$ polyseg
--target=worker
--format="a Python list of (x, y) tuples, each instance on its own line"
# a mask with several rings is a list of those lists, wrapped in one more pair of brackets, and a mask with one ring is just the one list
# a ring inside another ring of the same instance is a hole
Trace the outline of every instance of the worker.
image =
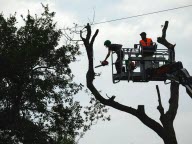
[[(146, 35), (148, 35), (144, 32), (140, 33), (141, 38), (140, 42), (141, 48), (142, 56), (146, 58), (149, 57), (150, 57), (154, 54), (155, 48), (153, 45), (153, 42), (151, 38), (147, 38)], [(149, 71), (148, 68), (149, 70), (152, 66), (152, 62), (150, 61), (140, 61), (140, 67), (141, 71), (143, 74), (143, 79), (147, 78), (146, 77), (146, 75), (150, 74), (147, 72)], [(146, 70), (146, 74), (145, 72)]]
[(141, 38), (140, 43), (142, 50), (141, 48), (143, 58), (144, 57), (148, 56), (152, 56), (153, 55), (155, 50), (156, 50), (156, 45), (153, 45), (153, 42), (151, 38), (147, 38), (146, 35), (146, 34), (147, 33), (143, 32), (140, 34)]
[(104, 45), (107, 49), (108, 47), (108, 52), (106, 56), (106, 57), (102, 63), (103, 63), (107, 60), (113, 50), (117, 55), (117, 59), (115, 63), (115, 67), (116, 67), (117, 74), (119, 74), (123, 71), (125, 71), (124, 68), (122, 70), (122, 63), (124, 56), (124, 52), (122, 50), (122, 45), (120, 44), (112, 44), (110, 40), (106, 40), (104, 43)]
[(152, 56), (156, 50), (157, 46), (155, 43), (153, 46), (153, 42), (151, 38), (147, 38), (146, 35), (146, 34), (147, 33), (143, 32), (140, 34), (141, 38), (140, 42), (142, 55), (144, 57), (148, 56)]
[(143, 31), (140, 35), (142, 39), (141, 41), (140, 39), (140, 45), (143, 47), (148, 47), (153, 45), (153, 42), (151, 38), (146, 38), (146, 33), (144, 32)]

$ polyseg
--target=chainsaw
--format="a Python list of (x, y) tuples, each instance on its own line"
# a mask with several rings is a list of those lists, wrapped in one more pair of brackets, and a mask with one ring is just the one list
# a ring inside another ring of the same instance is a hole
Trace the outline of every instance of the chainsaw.
[(94, 67), (97, 68), (103, 66), (104, 66), (108, 65), (108, 61), (100, 61), (101, 64)]

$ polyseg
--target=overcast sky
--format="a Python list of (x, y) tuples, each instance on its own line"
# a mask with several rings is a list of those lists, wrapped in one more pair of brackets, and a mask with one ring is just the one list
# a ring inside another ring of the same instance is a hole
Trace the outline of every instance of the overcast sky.
[[(41, 2), (45, 4), (49, 4), (51, 10), (56, 12), (56, 19), (59, 28), (72, 27), (74, 22), (82, 25), (91, 22), (94, 16), (94, 22), (98, 22), (126, 17), (172, 8), (188, 5), (192, 4), (191, 0), (135, 0), (133, 1), (123, 0), (63, 0), (0, 0), (0, 11), (4, 13), (5, 17), (16, 12), (18, 16), (25, 13), (29, 10), (33, 14), (42, 12)], [(108, 39), (115, 43), (123, 44), (123, 47), (131, 47), (140, 40), (139, 34), (143, 31), (156, 42), (157, 37), (161, 35), (161, 27), (167, 19), (169, 22), (169, 26), (167, 32), (167, 40), (176, 45), (175, 49), (176, 53), (176, 61), (182, 61), (183, 65), (189, 72), (192, 76), (192, 48), (191, 44), (192, 32), (192, 7), (140, 17), (119, 21), (92, 26), (93, 30), (99, 29), (99, 33), (95, 41), (94, 48), (94, 56), (95, 64), (99, 64), (99, 61), (104, 59), (107, 53), (107, 49), (103, 46), (103, 42)], [(162, 144), (163, 142), (156, 133), (144, 125), (136, 118), (131, 115), (110, 108), (109, 114), (111, 115), (112, 120), (109, 122), (100, 122), (87, 132), (83, 139), (80, 140), (79, 144), (139, 144), (143, 143), (158, 144)], [(159, 113), (157, 109), (158, 103), (155, 85), (159, 84), (163, 105), (167, 110), (168, 104), (170, 85), (166, 85), (162, 82), (136, 83), (121, 82), (117, 84), (112, 84), (111, 66), (107, 67), (99, 68), (95, 71), (102, 73), (101, 77), (96, 78), (94, 83), (97, 88), (102, 91), (102, 95), (116, 95), (116, 100), (121, 103), (128, 105), (135, 108), (139, 105), (145, 105), (145, 110), (148, 115), (159, 122)], [(187, 95), (183, 86), (180, 86), (180, 96), (178, 113), (175, 120), (174, 125), (178, 142), (181, 144), (191, 144), (192, 140), (192, 99)], [(83, 54), (76, 63), (71, 65), (74, 73), (76, 81), (85, 85), (85, 74), (87, 70), (87, 60), (85, 51), (82, 45), (81, 50)], [(88, 101), (87, 95), (82, 93), (78, 95), (78, 99), (84, 104)], [(162, 45), (158, 44), (158, 48), (164, 48)]]

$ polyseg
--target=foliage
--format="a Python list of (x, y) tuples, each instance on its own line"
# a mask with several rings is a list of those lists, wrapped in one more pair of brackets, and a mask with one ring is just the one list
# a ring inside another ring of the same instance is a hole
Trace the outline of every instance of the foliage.
[[(29, 11), (26, 17), (21, 16), (24, 22), (23, 26), (17, 28), (17, 22), (16, 15), (13, 15), (6, 19), (4, 18), (3, 14), (0, 14), (0, 141), (5, 144), (30, 143), (36, 144), (59, 143), (71, 144), (75, 143), (75, 137), (80, 134), (80, 130), (84, 129), (86, 131), (92, 124), (87, 120), (86, 116), (82, 116), (81, 112), (83, 109), (79, 102), (74, 101), (73, 97), (84, 86), (73, 82), (73, 75), (69, 66), (70, 63), (76, 60), (75, 56), (80, 55), (79, 47), (78, 44), (71, 44), (59, 46), (59, 42), (62, 36), (62, 31), (56, 28), (56, 24), (53, 20), (55, 13), (49, 11), (48, 6), (43, 5), (44, 11), (40, 17), (36, 15), (32, 16)], [(91, 109), (87, 111), (91, 113)]]

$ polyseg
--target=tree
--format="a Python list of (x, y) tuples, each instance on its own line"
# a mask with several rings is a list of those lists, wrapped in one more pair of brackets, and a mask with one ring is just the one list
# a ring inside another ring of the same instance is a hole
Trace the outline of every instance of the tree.
[[(29, 11), (26, 17), (21, 16), (25, 25), (17, 27), (16, 13), (5, 20), (3, 14), (0, 14), (0, 142), (7, 144), (29, 143), (38, 144), (56, 143), (61, 144), (74, 144), (76, 136), (81, 136), (96, 120), (101, 118), (105, 119), (103, 110), (106, 111), (106, 108), (92, 98), (91, 105), (84, 109), (82, 107), (78, 101), (74, 101), (73, 96), (78, 93), (79, 90), (82, 90), (83, 85), (73, 82), (73, 75), (69, 66), (70, 63), (76, 61), (76, 56), (80, 55), (79, 47), (78, 44), (58, 45), (62, 36), (62, 30), (56, 28), (56, 23), (52, 20), (56, 12), (50, 12), (47, 6), (42, 5), (44, 10), (40, 17), (36, 15), (32, 16)], [(84, 111), (85, 116), (82, 115), (82, 111)], [(92, 116), (87, 114), (92, 112)]]
[[(114, 108), (120, 111), (122, 111), (130, 114), (138, 118), (141, 122), (147, 126), (155, 132), (161, 137), (165, 144), (177, 144), (177, 142), (173, 125), (173, 122), (177, 113), (178, 106), (179, 90), (179, 84), (173, 81), (171, 82), (170, 91), (171, 91), (169, 103), (169, 108), (167, 112), (164, 112), (164, 109), (161, 103), (161, 99), (159, 91), (158, 86), (157, 87), (159, 101), (159, 105), (157, 109), (159, 110), (160, 114), (160, 118), (161, 124), (157, 122), (148, 116), (145, 112), (144, 105), (138, 105), (137, 109), (119, 103), (114, 100), (115, 97), (113, 95), (110, 99), (105, 99), (99, 92), (93, 84), (93, 80), (95, 79), (95, 74), (93, 64), (93, 47), (94, 41), (99, 31), (98, 28), (96, 31), (91, 38), (91, 27), (88, 23), (86, 27), (87, 33), (85, 39), (82, 34), (82, 31), (80, 32), (80, 36), (83, 42), (86, 49), (89, 64), (88, 65), (88, 71), (86, 75), (87, 86), (89, 90), (90, 90), (97, 100), (99, 100), (102, 104), (113, 107)], [(166, 40), (166, 31), (168, 26), (168, 22), (165, 22), (165, 25), (163, 29), (162, 37), (158, 37), (158, 42), (162, 44), (168, 48), (171, 52), (172, 56), (173, 59), (174, 57), (174, 47), (176, 46), (170, 43)]]

